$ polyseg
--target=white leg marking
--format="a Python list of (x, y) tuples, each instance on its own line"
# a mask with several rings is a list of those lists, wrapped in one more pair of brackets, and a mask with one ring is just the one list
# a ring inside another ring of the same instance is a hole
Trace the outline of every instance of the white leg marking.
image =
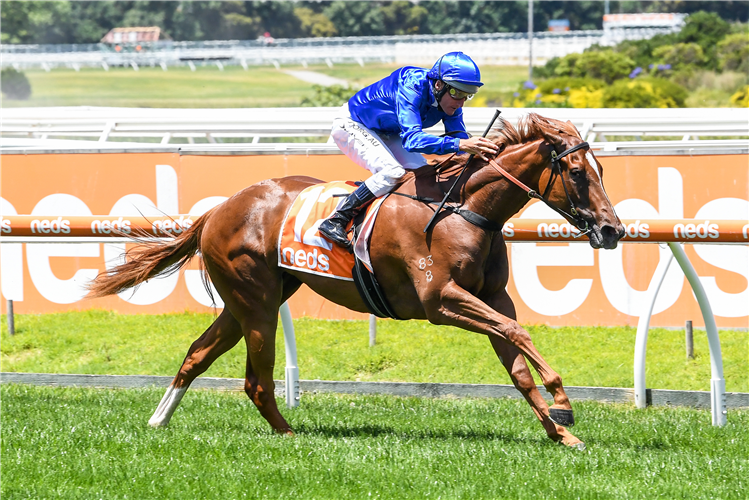
[(162, 427), (167, 426), (174, 412), (178, 406), (187, 389), (188, 388), (183, 388), (177, 389), (170, 385), (152, 417), (149, 421), (149, 425), (153, 427)]

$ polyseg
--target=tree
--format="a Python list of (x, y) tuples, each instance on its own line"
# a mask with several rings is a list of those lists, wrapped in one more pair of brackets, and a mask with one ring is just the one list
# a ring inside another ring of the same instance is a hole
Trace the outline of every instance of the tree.
[(256, 16), (260, 18), (261, 27), (263, 32), (270, 32), (273, 37), (278, 38), (297, 38), (304, 35), (302, 33), (301, 22), (294, 14), (294, 9), (300, 5), (293, 2), (263, 1), (255, 1), (251, 2), (244, 2), (246, 6), (247, 15)]
[(718, 44), (717, 51), (718, 59), (721, 70), (740, 71), (738, 72), (749, 73), (749, 33), (735, 33), (725, 38)]
[[(28, 1), (2, 0), (2, 31), (0, 38), (1, 43), (97, 43), (111, 28), (126, 26), (159, 26), (164, 34), (174, 40), (215, 40), (251, 37), (256, 33), (268, 30), (275, 38), (293, 38), (303, 36), (366, 36), (420, 33), (433, 34), (523, 32), (527, 30), (527, 1), (419, 1), (412, 0), (355, 2), (341, 1), (104, 1)], [(725, 35), (727, 21), (749, 21), (749, 12), (744, 1), (621, 1), (611, 0), (611, 12), (692, 12), (680, 38), (654, 44), (644, 41), (627, 46), (625, 54), (640, 64), (641, 55), (651, 56), (653, 47), (665, 44), (698, 43), (708, 58), (715, 60), (714, 46)], [(579, 1), (535, 1), (534, 6), (534, 28), (543, 32), (549, 19), (568, 18), (572, 29), (602, 29), (603, 2), (598, 0)]]
[(374, 36), (387, 34), (385, 29), (384, 18), (381, 11), (374, 2), (344, 2), (338, 1), (332, 3), (324, 10), (324, 14), (328, 17), (335, 26), (340, 36)]
[(407, 1), (400, 0), (384, 4), (381, 8), (386, 33), (395, 35), (416, 34), (421, 32), (421, 29), (428, 15), (427, 9), (417, 4), (413, 4)]
[(701, 46), (695, 43), (680, 43), (673, 45), (666, 45), (659, 47), (653, 51), (653, 56), (660, 59), (663, 63), (668, 65), (675, 70), (683, 70), (692, 68), (696, 66), (702, 66), (707, 62)]
[(717, 69), (716, 47), (719, 41), (730, 33), (730, 25), (716, 14), (707, 12), (698, 12), (689, 16), (684, 27), (677, 35), (678, 40), (683, 43), (695, 43), (701, 46), (705, 55), (708, 60), (708, 66), (713, 69)]
[(98, 43), (104, 35), (114, 28), (122, 25), (120, 21), (130, 7), (128, 2), (100, 2), (90, 1), (88, 2), (71, 2), (72, 32), (67, 37), (66, 43)]
[(311, 37), (329, 37), (337, 35), (337, 31), (334, 24), (325, 14), (316, 12), (308, 7), (299, 7), (294, 9), (294, 15), (300, 20), (301, 26), (304, 36)]
[(31, 1), (27, 2), (3, 2), (0, 12), (0, 19), (3, 29), (1, 39), (3, 43), (21, 43), (25, 44), (32, 43), (71, 43), (69, 34), (73, 32), (73, 21), (70, 2), (52, 2)]

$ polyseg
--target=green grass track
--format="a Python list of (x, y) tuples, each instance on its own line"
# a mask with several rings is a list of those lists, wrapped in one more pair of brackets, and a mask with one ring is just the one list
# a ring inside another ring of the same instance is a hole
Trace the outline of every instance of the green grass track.
[[(98, 106), (164, 108), (229, 108), (290, 107), (299, 106), (304, 98), (313, 95), (312, 84), (298, 79), (284, 72), (286, 70), (318, 72), (347, 81), (355, 88), (361, 88), (387, 76), (399, 66), (391, 64), (368, 64), (363, 67), (354, 65), (295, 67), (282, 67), (279, 71), (271, 66), (250, 66), (246, 71), (239, 66), (226, 66), (222, 72), (214, 65), (198, 66), (194, 72), (187, 67), (170, 67), (167, 72), (158, 67), (141, 67), (138, 72), (130, 68), (112, 67), (108, 72), (100, 68), (83, 68), (79, 71), (60, 68), (47, 72), (42, 70), (28, 70), (24, 71), (33, 90), (30, 99), (24, 101), (2, 98), (1, 107), (74, 106)], [(527, 67), (489, 66), (481, 70), (488, 91), (493, 93), (502, 92), (511, 94), (527, 77)]]
[(686, 409), (650, 408), (642, 412), (630, 406), (576, 402), (577, 434), (587, 442), (587, 452), (572, 451), (548, 440), (527, 405), (519, 400), (429, 399), (370, 396), (306, 395), (300, 408), (284, 411), (297, 436), (276, 436), (244, 394), (189, 391), (167, 429), (150, 429), (146, 423), (163, 393), (158, 389), (115, 390), (2, 385), (2, 478), (0, 494), (4, 500), (25, 498), (108, 499), (262, 498), (327, 499), (371, 498), (558, 499), (745, 498), (749, 487), (749, 412), (732, 412), (727, 427), (711, 427), (709, 412)]
[[(93, 310), (39, 315), (15, 315), (17, 335), (9, 337), (5, 317), (0, 318), (0, 364), (2, 371), (55, 373), (145, 375), (175, 376), (189, 347), (214, 320), (211, 314), (122, 315), (115, 312)], [(484, 336), (449, 327), (438, 327), (423, 321), (378, 321), (377, 345), (371, 349), (368, 344), (368, 321), (332, 321), (298, 318), (294, 320), (299, 354), (298, 362), (301, 379), (509, 384), (510, 380)], [(633, 387), (633, 355), (636, 329), (631, 327), (572, 327), (556, 328), (528, 325), (527, 329), (539, 351), (569, 386)], [(711, 374), (707, 339), (704, 330), (694, 330), (695, 360), (686, 360), (683, 331), (654, 328), (649, 333), (646, 367), (648, 388), (709, 391)], [(721, 330), (720, 335), (727, 392), (749, 392), (749, 331)], [(216, 361), (204, 376), (244, 378), (246, 354), (245, 342), (240, 343)], [(285, 361), (282, 331), (279, 325), (276, 341), (276, 378), (283, 378)]]

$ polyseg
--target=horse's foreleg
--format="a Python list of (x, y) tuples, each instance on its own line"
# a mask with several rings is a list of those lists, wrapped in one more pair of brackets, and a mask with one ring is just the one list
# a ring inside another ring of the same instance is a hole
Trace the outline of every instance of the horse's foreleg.
[(241, 327), (228, 310), (224, 310), (209, 328), (191, 346), (178, 373), (170, 385), (152, 417), (149, 421), (149, 425), (156, 427), (166, 426), (193, 380), (206, 371), (216, 359), (236, 345), (242, 336)]
[(439, 302), (425, 307), (429, 320), (434, 323), (456, 326), (460, 328), (494, 337), (516, 346), (529, 361), (541, 378), (543, 385), (554, 398), (553, 408), (564, 410), (571, 412), (571, 406), (563, 387), (561, 378), (548, 364), (535, 347), (528, 333), (513, 319), (500, 313), (453, 282), (449, 282), (442, 288)]
[[(562, 426), (554, 423), (549, 417), (549, 407), (538, 389), (521, 351), (515, 346), (503, 341), (497, 337), (488, 337), (496, 354), (510, 376), (514, 385), (529, 404), (551, 439), (569, 446), (584, 449), (585, 444)], [(496, 310), (513, 320), (517, 319), (516, 312), (513, 302), (505, 290), (495, 295), (486, 302)]]
[(496, 354), (510, 376), (514, 385), (529, 404), (550, 438), (555, 441), (584, 450), (584, 443), (565, 428), (551, 421), (549, 417), (549, 407), (537, 387), (525, 360), (522, 354), (518, 348), (503, 341), (496, 337), (489, 337)]

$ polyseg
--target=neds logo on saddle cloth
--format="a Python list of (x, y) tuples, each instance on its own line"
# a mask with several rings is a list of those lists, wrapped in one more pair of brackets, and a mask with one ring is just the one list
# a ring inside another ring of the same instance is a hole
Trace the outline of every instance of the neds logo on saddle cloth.
[[(335, 181), (311, 186), (301, 192), (291, 206), (285, 218), (279, 237), (279, 266), (304, 272), (340, 279), (352, 281), (352, 269), (354, 265), (354, 256), (346, 250), (330, 242), (319, 234), (318, 229), (323, 220), (332, 215), (343, 197), (335, 195), (348, 195), (358, 187), (352, 182)], [(366, 208), (367, 212), (364, 224), (363, 238), (366, 240), (373, 224), (374, 217), (383, 199), (377, 199)]]

